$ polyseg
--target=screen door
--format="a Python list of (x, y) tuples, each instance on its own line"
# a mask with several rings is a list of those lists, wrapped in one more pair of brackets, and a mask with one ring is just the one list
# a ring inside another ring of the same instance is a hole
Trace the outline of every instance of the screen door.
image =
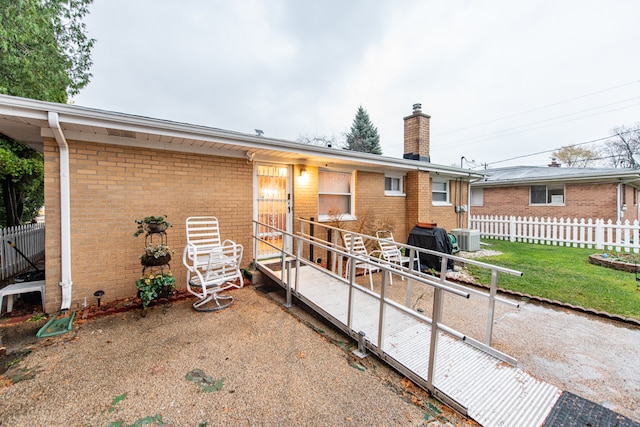
[(257, 192), (256, 202), (257, 220), (264, 225), (258, 225), (258, 236), (264, 241), (259, 241), (257, 259), (264, 259), (279, 256), (283, 248), (288, 250), (289, 240), (283, 236), (282, 231), (290, 231), (291, 202), (290, 181), (290, 168), (285, 165), (264, 165), (258, 164), (256, 168)]

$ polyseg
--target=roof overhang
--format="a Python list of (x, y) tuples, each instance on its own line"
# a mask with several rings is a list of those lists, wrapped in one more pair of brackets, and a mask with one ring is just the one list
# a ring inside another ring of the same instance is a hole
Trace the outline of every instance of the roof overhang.
[(42, 152), (44, 137), (54, 137), (48, 123), (48, 112), (55, 112), (58, 116), (60, 125), (67, 139), (135, 147), (231, 157), (248, 158), (258, 161), (283, 162), (331, 168), (355, 168), (363, 170), (392, 172), (427, 171), (453, 178), (478, 179), (483, 175), (467, 170), (411, 160), (393, 158), (366, 153), (323, 147), (208, 127), (82, 107), (0, 95), (0, 132)]
[(472, 186), (477, 187), (496, 187), (534, 185), (559, 184), (590, 183), (596, 184), (603, 183), (623, 183), (635, 186), (640, 188), (640, 171), (619, 170), (617, 171), (594, 173), (589, 173), (572, 176), (568, 175), (563, 177), (559, 176), (551, 177), (535, 177), (506, 180), (491, 181), (489, 180), (481, 180), (472, 182)]

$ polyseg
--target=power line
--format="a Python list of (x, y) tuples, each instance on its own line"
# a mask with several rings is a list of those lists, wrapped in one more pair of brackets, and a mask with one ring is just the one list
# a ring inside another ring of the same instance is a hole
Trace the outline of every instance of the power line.
[(556, 122), (540, 126), (532, 127), (522, 130), (519, 129), (561, 118), (566, 117), (596, 109), (613, 105), (637, 99), (639, 99), (640, 97), (635, 97), (609, 104), (559, 116), (552, 118), (514, 127), (499, 131), (497, 131), (482, 135), (460, 139), (447, 144), (447, 148), (451, 148), (453, 146), (462, 146), (460, 145), (452, 145), (454, 144), (471, 140), (476, 143), (500, 137), (508, 136), (524, 132), (540, 129), (549, 126), (557, 125), (577, 120), (594, 116), (640, 105), (639, 103), (623, 106), (616, 108), (576, 117), (566, 120)]
[(612, 87), (576, 97), (535, 108), (518, 113), (471, 125), (434, 135), (435, 136), (450, 134), (477, 127), (502, 120), (519, 116), (548, 108), (570, 102), (587, 97), (617, 89), (638, 83), (640, 83), (640, 80), (630, 82)]
[(617, 136), (640, 131), (640, 128), (637, 128), (605, 137), (600, 138), (589, 141), (567, 145), (562, 147), (538, 152), (514, 157), (506, 159), (488, 163), (486, 163), (486, 166), (502, 163), (523, 158), (530, 157), (542, 154), (553, 152), (565, 147), (572, 147), (589, 144), (606, 140)]

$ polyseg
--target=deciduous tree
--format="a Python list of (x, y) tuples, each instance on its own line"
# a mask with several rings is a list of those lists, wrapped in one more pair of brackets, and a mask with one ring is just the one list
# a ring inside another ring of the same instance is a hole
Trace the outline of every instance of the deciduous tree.
[(604, 150), (611, 165), (618, 168), (636, 168), (640, 167), (634, 158), (640, 156), (640, 123), (636, 123), (634, 127), (620, 126), (613, 129), (616, 136), (606, 141)]
[[(92, 64), (90, 54), (95, 41), (87, 37), (82, 19), (87, 13), (91, 0), (0, 0), (0, 94), (64, 103), (88, 83), (91, 76), (89, 70)], [(42, 188), (43, 174), (42, 155), (0, 133), (0, 186), (3, 195), (0, 205), (0, 226), (13, 226), (32, 218), (32, 205), (42, 206), (43, 195)]]
[(552, 153), (552, 157), (556, 158), (563, 166), (570, 167), (581, 167), (583, 168), (593, 166), (599, 156), (598, 151), (585, 147), (581, 147), (573, 145), (569, 146), (566, 146)]

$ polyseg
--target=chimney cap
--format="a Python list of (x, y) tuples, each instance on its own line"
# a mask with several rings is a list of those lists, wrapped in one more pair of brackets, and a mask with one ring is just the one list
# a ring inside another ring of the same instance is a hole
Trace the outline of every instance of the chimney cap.
[(421, 103), (414, 103), (412, 107), (414, 112), (421, 112)]

